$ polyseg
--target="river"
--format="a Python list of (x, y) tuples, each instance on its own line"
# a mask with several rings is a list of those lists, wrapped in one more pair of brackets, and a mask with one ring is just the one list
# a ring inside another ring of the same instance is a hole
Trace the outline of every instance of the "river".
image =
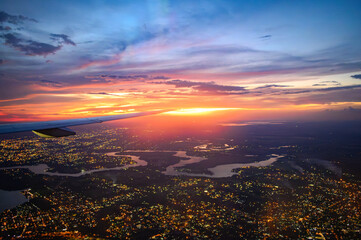
[[(176, 152), (172, 155), (176, 157), (186, 158), (185, 160), (181, 160), (177, 163), (169, 166), (161, 173), (171, 176), (179, 176), (181, 175), (197, 177), (204, 177), (215, 178), (230, 177), (238, 173), (232, 170), (239, 168), (246, 167), (262, 167), (269, 166), (283, 156), (272, 154), (269, 159), (263, 161), (250, 163), (240, 163), (219, 165), (208, 169), (212, 174), (199, 174), (177, 171), (177, 168), (185, 167), (187, 165), (207, 160), (205, 157), (191, 156), (187, 155), (186, 151), (145, 151), (141, 150), (133, 151), (127, 151), (130, 152)], [(110, 152), (106, 155), (116, 157), (125, 156), (130, 157), (137, 164), (129, 164), (119, 167), (95, 169), (72, 174), (70, 173), (48, 172), (49, 168), (47, 164), (20, 166), (0, 168), (0, 169), (4, 169), (25, 168), (36, 174), (43, 174), (51, 176), (79, 177), (91, 173), (108, 171), (126, 169), (132, 167), (147, 166), (148, 162), (141, 160), (139, 156), (129, 155), (117, 155), (118, 152)], [(0, 190), (0, 213), (4, 210), (13, 208), (27, 201), (26, 197), (19, 191), (8, 191)]]
[(177, 175), (175, 176), (183, 175), (197, 177), (221, 178), (226, 177), (230, 177), (238, 173), (232, 170), (245, 167), (263, 167), (268, 166), (275, 162), (283, 156), (279, 155), (272, 154), (270, 158), (266, 160), (258, 162), (248, 163), (223, 164), (212, 168), (206, 169), (213, 174), (200, 174), (184, 172), (177, 171), (176, 168), (182, 167), (187, 165), (206, 160), (208, 158), (200, 157), (194, 157), (186, 155), (182, 152), (178, 152), (173, 156), (190, 157), (190, 159), (182, 160), (178, 163), (167, 167), (165, 171), (161, 173), (168, 175)]
[[(263, 161), (250, 163), (239, 163), (218, 165), (218, 166), (207, 169), (213, 174), (199, 174), (177, 171), (177, 169), (185, 166), (191, 164), (206, 160), (208, 159), (204, 157), (192, 156), (187, 155), (185, 151), (167, 151), (131, 150), (130, 152), (175, 152), (174, 157), (188, 158), (184, 160), (181, 160), (177, 163), (169, 166), (162, 173), (166, 175), (173, 176), (177, 176), (181, 175), (199, 177), (206, 177), (215, 178), (230, 177), (236, 174), (238, 174), (232, 170), (234, 169), (246, 167), (263, 167), (268, 166), (277, 161), (277, 160), (284, 156), (272, 154), (269, 159)], [(109, 156), (126, 156), (131, 158), (137, 164), (128, 164), (120, 167), (95, 169), (86, 171), (82, 171), (78, 173), (69, 173), (49, 172), (47, 171), (49, 168), (47, 164), (32, 165), (24, 166), (20, 166), (1, 168), (0, 169), (26, 168), (36, 174), (43, 174), (52, 176), (56, 176), (79, 177), (88, 174), (99, 172), (117, 170), (126, 169), (132, 167), (145, 166), (149, 163), (143, 160), (141, 160), (139, 156), (129, 155), (117, 155), (117, 152), (110, 152), (106, 154)]]
[(102, 168), (90, 170), (87, 171), (83, 170), (81, 172), (77, 173), (66, 173), (52, 172), (48, 172), (49, 167), (47, 164), (31, 165), (19, 166), (0, 168), (1, 169), (12, 169), (17, 168), (15, 169), (23, 168), (28, 169), (32, 172), (36, 174), (43, 174), (51, 176), (62, 176), (75, 177), (79, 177), (88, 174), (99, 172), (125, 169), (131, 167), (146, 166), (147, 162), (143, 160), (140, 160), (138, 156), (126, 155), (116, 155), (117, 152), (111, 152), (106, 154), (106, 155), (111, 156), (126, 156), (131, 157), (132, 160), (136, 162), (136, 164), (128, 164), (120, 167), (108, 168)]

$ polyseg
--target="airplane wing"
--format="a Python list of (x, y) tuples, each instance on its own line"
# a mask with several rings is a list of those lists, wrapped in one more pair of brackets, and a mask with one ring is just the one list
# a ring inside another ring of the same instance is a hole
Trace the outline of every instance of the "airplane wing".
[(146, 112), (142, 112), (125, 114), (105, 116), (93, 117), (87, 118), (71, 119), (50, 121), (34, 122), (21, 123), (5, 124), (0, 124), (0, 134), (12, 133), (19, 132), (32, 131), (36, 134), (42, 137), (46, 137), (50, 138), (55, 137), (61, 137), (73, 135), (77, 133), (65, 127), (74, 126), (88, 124), (97, 123), (101, 123), (107, 121), (137, 117), (155, 114), (157, 114), (165, 111), (148, 111)]

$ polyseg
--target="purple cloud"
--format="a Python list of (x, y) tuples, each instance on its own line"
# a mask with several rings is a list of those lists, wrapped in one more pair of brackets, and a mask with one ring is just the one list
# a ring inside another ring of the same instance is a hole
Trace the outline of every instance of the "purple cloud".
[(8, 31), (12, 30), (12, 28), (8, 26), (3, 27), (5, 26), (0, 26), (0, 31)]
[(199, 92), (218, 94), (236, 94), (241, 92), (242, 94), (247, 91), (246, 90), (245, 88), (240, 86), (222, 85), (217, 84), (214, 82), (197, 82), (177, 79), (175, 80), (160, 82), (153, 82), (151, 83), (173, 85), (177, 88), (191, 88)]
[(68, 38), (70, 37), (64, 34), (50, 34), (50, 39), (58, 41), (59, 44), (67, 44), (71, 45), (76, 46), (76, 45), (73, 41)]
[[(42, 56), (46, 56), (50, 54), (54, 54), (61, 49), (64, 44), (67, 44), (75, 46), (76, 45), (67, 35), (63, 34), (50, 34), (50, 39), (58, 42), (58, 44), (56, 45), (33, 40), (24, 37), (19, 33), (14, 31), (11, 27), (7, 26), (0, 26), (0, 31), (6, 34), (0, 35), (0, 38), (4, 39), (4, 44), (13, 48), (29, 56), (35, 56), (39, 55)], [(31, 18), (25, 17), (21, 15), (16, 16), (10, 15), (4, 12), (0, 12), (0, 24), (7, 23), (17, 25), (21, 25), (25, 20), (28, 21), (37, 22), (36, 20)], [(22, 30), (22, 28), (17, 27), (16, 30)]]
[(37, 20), (20, 15), (17, 16), (8, 14), (6, 12), (2, 11), (0, 13), (0, 23), (5, 23), (5, 22), (17, 25), (23, 23), (24, 21), (28, 21), (37, 22)]
[(261, 89), (272, 88), (287, 87), (291, 87), (287, 85), (272, 84), (268, 84), (268, 85), (261, 86), (256, 88), (257, 89)]
[(350, 76), (355, 79), (361, 79), (361, 74), (357, 74), (355, 75)]
[(120, 81), (118, 80), (125, 81), (131, 81), (138, 80), (142, 81), (153, 80), (165, 80), (169, 79), (169, 77), (163, 76), (155, 76), (143, 74), (137, 74), (123, 75), (105, 74), (101, 74), (99, 75), (95, 75), (85, 76), (85, 78), (91, 78), (103, 80), (107, 82)]
[(39, 84), (43, 86), (54, 87), (61, 87), (64, 85), (61, 83), (56, 81), (46, 80), (41, 80), (40, 79)]
[(342, 84), (337, 81), (321, 81), (321, 82), (317, 84), (313, 84), (312, 86), (342, 86), (340, 85)]
[(46, 43), (37, 42), (37, 41), (21, 39), (13, 34), (9, 33), (4, 35), (0, 36), (5, 40), (5, 45), (7, 45), (16, 49), (19, 51), (24, 52), (26, 56), (27, 55), (31, 56), (38, 55), (46, 56), (49, 54), (53, 54), (57, 51), (61, 49), (62, 45), (56, 46), (51, 45)]
[(327, 84), (314, 84), (311, 86), (327, 86)]

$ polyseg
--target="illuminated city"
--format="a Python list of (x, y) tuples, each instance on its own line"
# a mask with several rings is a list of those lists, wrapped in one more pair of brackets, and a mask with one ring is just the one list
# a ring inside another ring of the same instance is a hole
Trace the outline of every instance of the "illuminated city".
[[(146, 139), (150, 139), (149, 131), (145, 130), (143, 136), (137, 135), (129, 128), (104, 125), (95, 127), (83, 127), (78, 129), (79, 134), (73, 137), (54, 139), (44, 139), (32, 136), (2, 138), (1, 143), (1, 189), (18, 190), (28, 199), (14, 209), (1, 211), (1, 236), (5, 238), (12, 236), (28, 238), (46, 237), (81, 238), (90, 237), (112, 239), (221, 239), (228, 238), (265, 239), (294, 238), (354, 239), (360, 236), (361, 185), (360, 176), (351, 171), (342, 171), (340, 162), (315, 159), (326, 154), (328, 159), (333, 153), (323, 149), (337, 143), (327, 140), (324, 135), (314, 135), (307, 124), (287, 123), (280, 125), (256, 125), (231, 127), (217, 126), (223, 130), (220, 136), (206, 131), (195, 134), (184, 133), (177, 136), (168, 136), (162, 132), (153, 133), (151, 147)], [(275, 162), (265, 167), (244, 167), (236, 169), (232, 177), (193, 177), (186, 174), (207, 174), (207, 169), (220, 164), (219, 159), (225, 164), (238, 162), (243, 163), (265, 159), (273, 154), (283, 155)], [(177, 169), (179, 176), (167, 175), (164, 169), (187, 159), (176, 156), (178, 151), (186, 151), (188, 159), (203, 157), (202, 161), (187, 164)], [(345, 141), (344, 146), (335, 149), (350, 157), (356, 153), (355, 158), (359, 157), (361, 147)], [(28, 166), (46, 163), (50, 173), (22, 168), (5, 168), (5, 166)], [(303, 128), (304, 136), (291, 137), (282, 131), (296, 128)], [(132, 167), (134, 156), (140, 156), (148, 165)], [(127, 169), (108, 171), (104, 168), (113, 168), (127, 164)], [(99, 168), (103, 171), (80, 175), (75, 174)], [(68, 173), (68, 176), (51, 176), (51, 172)], [(317, 147), (311, 146), (315, 137), (321, 144)], [(284, 140), (293, 145), (277, 145)], [(276, 127), (280, 135), (273, 135)], [(346, 150), (353, 147), (353, 153)], [(338, 130), (333, 125), (334, 133)], [(261, 131), (264, 137), (258, 136)]]

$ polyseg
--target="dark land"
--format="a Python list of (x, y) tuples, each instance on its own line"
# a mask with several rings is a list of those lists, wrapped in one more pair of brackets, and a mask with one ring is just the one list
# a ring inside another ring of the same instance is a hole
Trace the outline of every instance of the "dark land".
[[(35, 174), (26, 169), (0, 169), (0, 190), (23, 190), (29, 201), (14, 208), (0, 213), (0, 238), (64, 239), (71, 238), (130, 239), (327, 239), (359, 239), (361, 235), (361, 122), (288, 122), (280, 124), (275, 124), (206, 128), (196, 132), (185, 129), (177, 133), (170, 134), (162, 130), (142, 130), (111, 125), (97, 125), (74, 128), (78, 134), (67, 138), (51, 139), (42, 139), (29, 134), (2, 135), (0, 141), (0, 167), (47, 164), (51, 171), (72, 173), (105, 167), (109, 168), (133, 163), (129, 157), (107, 156), (106, 152), (118, 152), (122, 155), (135, 155), (148, 162), (148, 166), (129, 168), (124, 170), (100, 172), (77, 177), (64, 177)], [(189, 156), (203, 156), (208, 160), (188, 165), (179, 170), (192, 173), (209, 173), (208, 168), (223, 164), (262, 161), (274, 153), (285, 156), (270, 166), (257, 168), (251, 167), (238, 169), (235, 177), (217, 178), (178, 176), (167, 176), (162, 173), (168, 166), (178, 162), (184, 158), (173, 157), (173, 151), (186, 151)], [(139, 152), (135, 150), (152, 150), (152, 152)]]

